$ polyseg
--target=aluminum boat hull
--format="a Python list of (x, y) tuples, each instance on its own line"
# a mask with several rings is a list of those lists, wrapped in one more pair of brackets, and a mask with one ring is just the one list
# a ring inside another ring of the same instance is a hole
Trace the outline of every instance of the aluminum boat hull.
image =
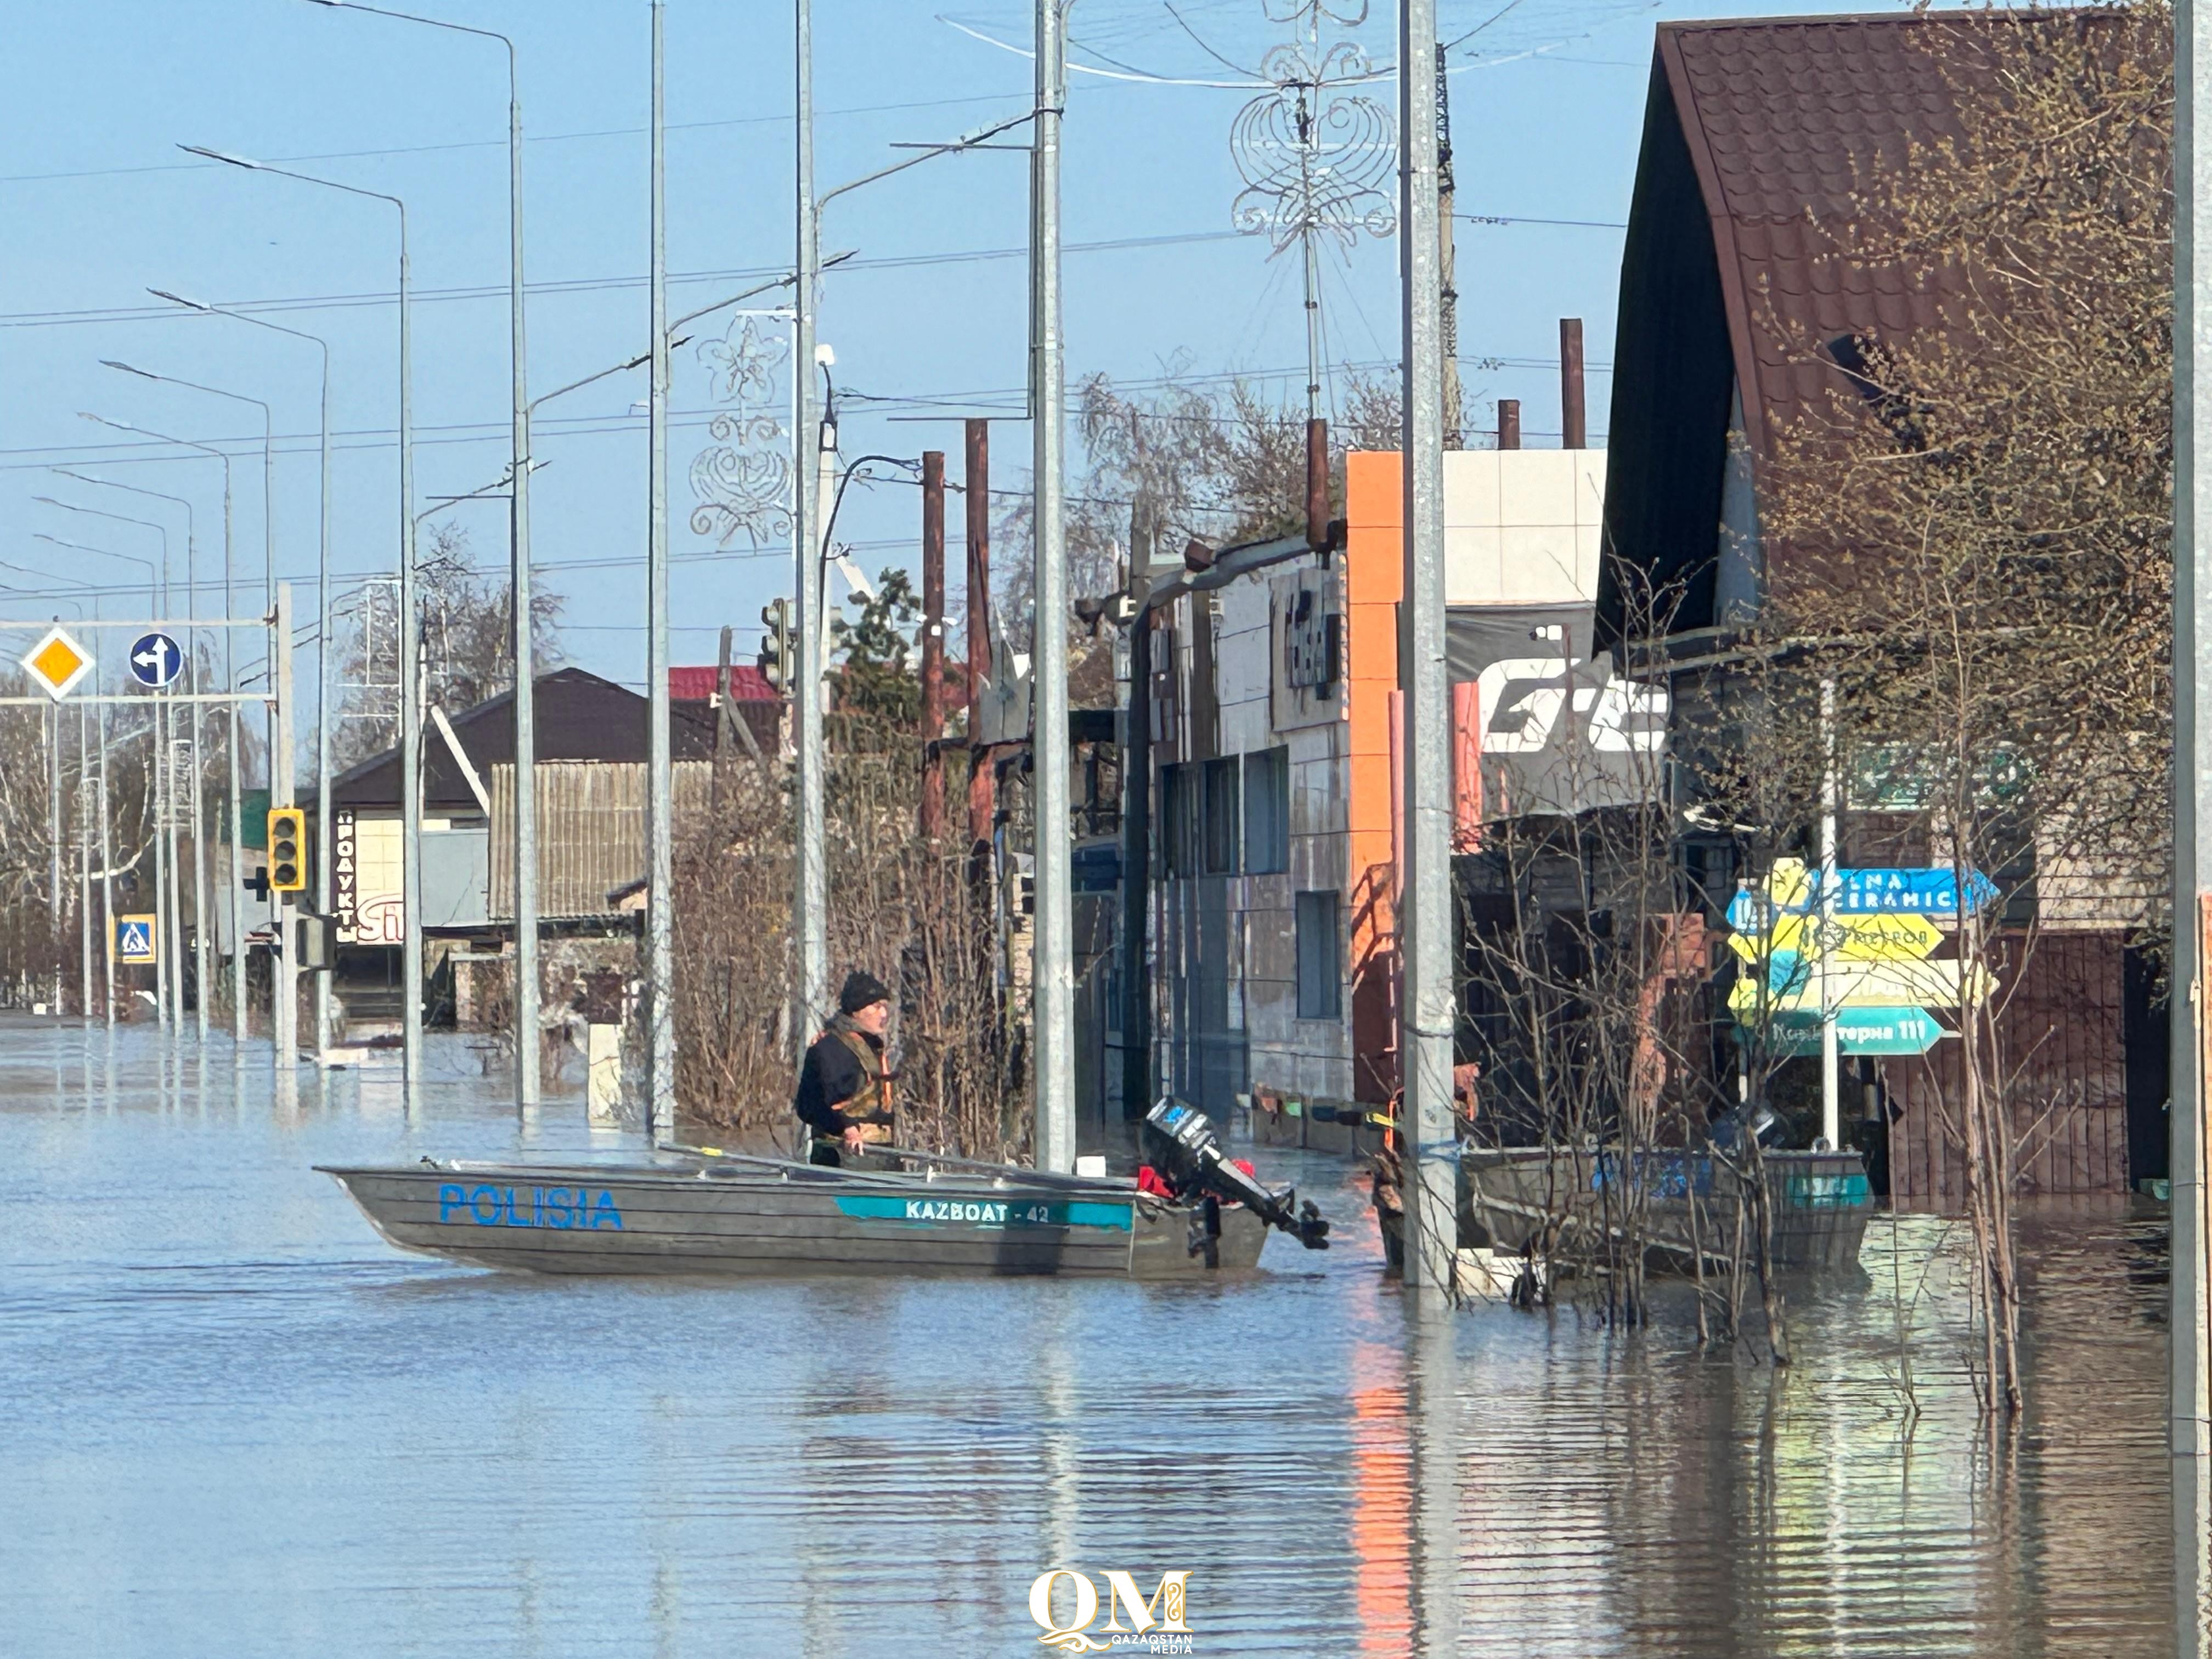
[(417, 1165), (318, 1168), (338, 1182), (382, 1237), (398, 1248), (485, 1267), (552, 1273), (673, 1274), (755, 1277), (823, 1275), (1054, 1276), (1164, 1280), (1209, 1279), (1255, 1269), (1266, 1239), (1266, 1224), (1243, 1207), (1162, 1202), (1124, 1182), (1023, 1181), (1024, 1172), (867, 1176), (799, 1164), (710, 1164), (691, 1170), (649, 1165), (522, 1165), (425, 1162)]

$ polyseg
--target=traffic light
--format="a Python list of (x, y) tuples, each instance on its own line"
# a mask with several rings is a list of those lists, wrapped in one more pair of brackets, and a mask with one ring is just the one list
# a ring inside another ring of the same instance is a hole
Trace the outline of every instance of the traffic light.
[(269, 886), (275, 893), (303, 891), (307, 884), (305, 852), (304, 811), (297, 807), (274, 808), (268, 812), (267, 827)]
[(788, 599), (781, 597), (763, 609), (761, 615), (766, 630), (758, 659), (758, 666), (764, 678), (777, 692), (788, 694), (795, 673), (792, 647), (791, 604)]

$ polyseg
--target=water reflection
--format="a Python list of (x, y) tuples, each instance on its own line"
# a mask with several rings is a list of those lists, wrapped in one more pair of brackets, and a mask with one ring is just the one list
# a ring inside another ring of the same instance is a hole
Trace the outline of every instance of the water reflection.
[[(2015, 1436), (1985, 1433), (1967, 1380), (1964, 1282), (1936, 1219), (1877, 1220), (1859, 1279), (1800, 1293), (1792, 1305), (1798, 1364), (1779, 1374), (1739, 1354), (1696, 1355), (1679, 1306), (1646, 1333), (1615, 1334), (1566, 1307), (1530, 1316), (1496, 1305), (1424, 1322), (1384, 1284), (1357, 1183), (1339, 1164), (1304, 1167), (1343, 1245), (1326, 1256), (1276, 1255), (1264, 1281), (1228, 1287), (904, 1282), (732, 1285), (536, 1280), (464, 1271), (387, 1250), (312, 1163), (442, 1156), (635, 1156), (560, 1098), (519, 1128), (503, 1086), (457, 1048), (409, 1113), (394, 1073), (303, 1075), (280, 1103), (264, 1050), (21, 1024), (0, 1029), (0, 1378), (14, 1521), (0, 1533), (0, 1651), (289, 1656), (318, 1645), (377, 1653), (467, 1645), (515, 1654), (1039, 1653), (1028, 1589), (1048, 1567), (1128, 1571), (1148, 1595), (1164, 1571), (1188, 1569), (1193, 1651), (1413, 1656), (2145, 1654), (2166, 1650), (2171, 1555), (2164, 1443), (2161, 1223), (2118, 1206), (2030, 1222), (2029, 1420)], [(1898, 1359), (1899, 1291), (1912, 1303), (1913, 1422)]]

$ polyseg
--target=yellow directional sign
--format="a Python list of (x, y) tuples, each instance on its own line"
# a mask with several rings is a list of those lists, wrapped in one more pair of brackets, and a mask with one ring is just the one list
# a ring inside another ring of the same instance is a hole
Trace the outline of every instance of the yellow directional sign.
[(1823, 916), (1784, 914), (1774, 916), (1766, 933), (1731, 933), (1728, 943), (1747, 963), (1784, 953), (1831, 957), (1832, 960), (1858, 961), (1913, 960), (1929, 957), (1945, 936), (1929, 918), (1920, 915), (1879, 913)]
[(75, 641), (63, 629), (57, 627), (50, 630), (21, 659), (24, 667), (39, 684), (58, 701), (65, 696), (80, 678), (94, 665), (91, 653)]
[(1740, 1016), (1756, 1016), (1763, 1006), (1768, 1015), (1820, 1013), (1825, 1003), (1828, 1007), (1957, 1007), (1969, 990), (1978, 1000), (1988, 998), (1995, 986), (1988, 968), (1953, 960), (1832, 960), (1824, 970), (1813, 958), (1790, 957), (1771, 964), (1764, 997), (1757, 974), (1740, 977), (1730, 993), (1729, 1007)]

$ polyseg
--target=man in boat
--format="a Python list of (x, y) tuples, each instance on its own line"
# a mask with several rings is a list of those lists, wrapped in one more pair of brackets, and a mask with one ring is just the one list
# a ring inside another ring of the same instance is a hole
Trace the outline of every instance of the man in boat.
[(849, 974), (839, 996), (839, 1012), (806, 1052), (793, 1103), (794, 1111), (809, 1130), (809, 1162), (836, 1167), (866, 1164), (868, 1146), (893, 1141), (895, 1124), (891, 1087), (893, 1078), (885, 1057), (884, 1034), (891, 1015), (890, 991), (879, 981), (863, 970)]

